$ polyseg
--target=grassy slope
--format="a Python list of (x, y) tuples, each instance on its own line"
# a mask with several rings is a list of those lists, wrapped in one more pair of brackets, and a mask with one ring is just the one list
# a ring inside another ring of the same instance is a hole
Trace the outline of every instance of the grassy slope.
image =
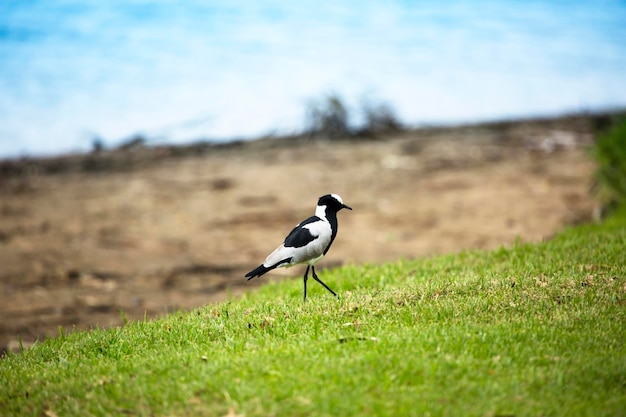
[(568, 415), (624, 415), (626, 408), (626, 212), (602, 224), (571, 228), (548, 242), (535, 245), (519, 244), (512, 248), (393, 263), (380, 266), (348, 267), (325, 272), (322, 279), (342, 294), (338, 301), (312, 280), (307, 304), (301, 301), (301, 280), (270, 284), (240, 300), (173, 315), (163, 320), (128, 323), (125, 327), (63, 335), (0, 361), (0, 415), (221, 415), (230, 414), (261, 415)]

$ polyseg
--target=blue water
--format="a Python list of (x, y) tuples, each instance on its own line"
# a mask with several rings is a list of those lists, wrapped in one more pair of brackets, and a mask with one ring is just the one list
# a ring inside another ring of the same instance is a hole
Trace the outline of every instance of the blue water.
[(450, 123), (555, 114), (626, 106), (626, 1), (398, 1), (289, 2), (277, 1), (169, 1), (1, 0), (0, 5), (0, 157), (55, 154), (90, 150), (95, 136), (111, 147), (139, 133), (158, 143), (179, 143), (199, 139), (248, 138), (270, 133), (292, 133), (304, 128), (306, 105), (330, 92), (341, 94), (353, 113), (365, 102), (388, 102), (406, 124)]

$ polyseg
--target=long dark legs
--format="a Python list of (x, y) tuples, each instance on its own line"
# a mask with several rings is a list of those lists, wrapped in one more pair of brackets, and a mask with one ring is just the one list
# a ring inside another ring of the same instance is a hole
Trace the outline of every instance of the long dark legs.
[(308, 275), (309, 269), (311, 269), (313, 277), (313, 278), (323, 286), (331, 293), (335, 296), (337, 296), (338, 295), (323, 282), (320, 280), (315, 271), (315, 270), (314, 266), (308, 265), (305, 271), (303, 279), (304, 283), (304, 301), (306, 301), (307, 293), (307, 285)]
[(331, 293), (335, 296), (337, 296), (338, 295), (323, 282), (319, 279), (315, 271), (314, 265), (313, 267), (312, 265), (312, 270), (313, 278), (322, 285)]
[(307, 265), (303, 279), (304, 281), (304, 301), (306, 301), (307, 293), (307, 286), (308, 274), (310, 266), (311, 265)]

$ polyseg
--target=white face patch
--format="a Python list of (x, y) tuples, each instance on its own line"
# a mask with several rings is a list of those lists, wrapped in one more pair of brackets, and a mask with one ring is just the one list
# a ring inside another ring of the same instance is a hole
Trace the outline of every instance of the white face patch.
[(336, 199), (336, 200), (340, 202), (338, 203), (344, 204), (341, 197), (337, 194), (331, 194), (332, 197)]

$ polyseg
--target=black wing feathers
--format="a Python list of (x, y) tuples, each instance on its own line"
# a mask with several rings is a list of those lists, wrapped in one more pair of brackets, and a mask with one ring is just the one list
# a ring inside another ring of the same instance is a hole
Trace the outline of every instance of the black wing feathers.
[(281, 266), (281, 265), (290, 263), (292, 258), (291, 257), (283, 260), (274, 265), (267, 267), (262, 264), (253, 270), (247, 273), (245, 276), (248, 280), (261, 276), (270, 271), (276, 268)]
[(249, 280), (256, 277), (260, 276), (268, 272), (274, 268), (268, 268), (261, 264), (261, 265), (246, 274), (245, 277)]
[(309, 229), (302, 227), (308, 224), (316, 222), (322, 220), (316, 216), (312, 216), (302, 222), (293, 229), (285, 239), (284, 244), (285, 247), (293, 247), (297, 248), (306, 246), (309, 243), (317, 238), (317, 236), (312, 235)]

